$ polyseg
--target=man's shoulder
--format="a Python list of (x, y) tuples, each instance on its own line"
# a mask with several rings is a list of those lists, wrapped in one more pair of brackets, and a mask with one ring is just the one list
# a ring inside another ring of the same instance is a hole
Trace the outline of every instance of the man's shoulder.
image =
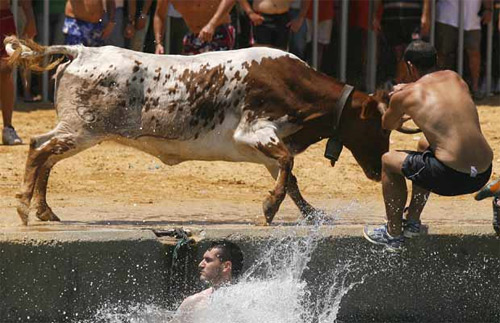
[(208, 288), (200, 292), (187, 297), (188, 298), (185, 298), (181, 305), (182, 306), (188, 306), (197, 303), (202, 300), (206, 299), (211, 293), (212, 295), (212, 288)]

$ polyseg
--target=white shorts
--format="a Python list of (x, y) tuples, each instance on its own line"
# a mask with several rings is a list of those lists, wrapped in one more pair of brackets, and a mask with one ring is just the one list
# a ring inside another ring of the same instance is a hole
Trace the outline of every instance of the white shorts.
[[(320, 21), (318, 23), (318, 42), (327, 46), (330, 42), (333, 23), (333, 22), (332, 18), (328, 20)], [(313, 21), (308, 19), (306, 19), (307, 27), (307, 42), (311, 42), (312, 41), (312, 37)]]

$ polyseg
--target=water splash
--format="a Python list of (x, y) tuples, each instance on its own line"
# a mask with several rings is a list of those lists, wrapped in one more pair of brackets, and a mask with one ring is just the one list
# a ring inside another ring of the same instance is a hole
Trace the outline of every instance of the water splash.
[[(310, 269), (309, 265), (314, 252), (322, 240), (323, 236), (320, 230), (324, 223), (332, 223), (332, 217), (323, 213), (316, 215), (314, 224), (306, 226), (303, 222), (292, 228), (277, 228), (268, 240), (260, 242), (259, 250), (263, 252), (249, 269), (245, 271), (237, 284), (221, 288), (212, 294), (209, 306), (193, 314), (190, 322), (195, 323), (327, 323), (336, 322), (342, 298), (356, 285), (363, 282), (364, 277), (358, 277), (358, 267), (350, 260), (338, 263), (328, 272), (316, 273), (316, 282), (308, 282), (304, 277), (304, 273)], [(104, 308), (94, 317), (94, 321), (114, 323), (145, 323), (168, 322), (172, 316), (172, 312), (156, 305), (138, 305), (125, 308), (115, 308), (111, 306)], [(308, 234), (303, 234), (305, 229)]]

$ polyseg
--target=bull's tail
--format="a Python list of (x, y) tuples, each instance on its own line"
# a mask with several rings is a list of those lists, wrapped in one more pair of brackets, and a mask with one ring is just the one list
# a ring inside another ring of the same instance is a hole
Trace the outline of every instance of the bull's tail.
[[(76, 58), (81, 50), (82, 46), (42, 46), (33, 41), (28, 39), (22, 40), (14, 36), (7, 36), (4, 41), (5, 48), (7, 53), (10, 57), (8, 61), (9, 65), (20, 65), (31, 70), (41, 72), (53, 69), (61, 63), (65, 56), (69, 56), (71, 58)], [(48, 63), (46, 60), (46, 56), (57, 55), (59, 54), (63, 56), (53, 60), (51, 59)]]

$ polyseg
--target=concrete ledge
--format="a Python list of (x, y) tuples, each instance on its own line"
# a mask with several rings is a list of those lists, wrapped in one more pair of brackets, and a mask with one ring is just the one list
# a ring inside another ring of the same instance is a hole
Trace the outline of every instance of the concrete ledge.
[[(59, 322), (91, 318), (103, 304), (152, 302), (172, 309), (187, 295), (201, 288), (197, 276), (196, 265), (210, 240), (227, 238), (238, 241), (244, 251), (247, 265), (253, 263), (270, 241), (278, 242), (283, 237), (301, 238), (309, 235), (312, 227), (279, 227), (228, 226), (221, 228), (192, 228), (198, 243), (191, 248), (181, 249), (177, 261), (173, 262), (173, 245), (163, 243), (149, 230), (121, 230), (30, 232), (0, 233), (0, 296), (0, 322)], [(448, 227), (432, 226), (427, 235), (409, 241), (407, 251), (397, 257), (370, 244), (360, 236), (361, 226), (321, 227), (321, 238), (303, 277), (313, 293), (320, 289), (319, 282), (346, 261), (350, 261), (352, 269), (348, 280), (355, 281), (363, 279), (363, 283), (355, 286), (342, 300), (339, 321), (344, 322), (378, 321), (391, 322), (500, 322), (499, 296), (500, 276), (500, 241), (489, 226)]]

